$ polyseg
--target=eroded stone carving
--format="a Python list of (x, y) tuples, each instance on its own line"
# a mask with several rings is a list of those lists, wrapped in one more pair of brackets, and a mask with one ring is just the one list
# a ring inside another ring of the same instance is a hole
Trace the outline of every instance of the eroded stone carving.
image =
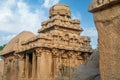
[(36, 56), (40, 57), (42, 52), (43, 52), (43, 49), (42, 48), (38, 48), (37, 50), (36, 48)]

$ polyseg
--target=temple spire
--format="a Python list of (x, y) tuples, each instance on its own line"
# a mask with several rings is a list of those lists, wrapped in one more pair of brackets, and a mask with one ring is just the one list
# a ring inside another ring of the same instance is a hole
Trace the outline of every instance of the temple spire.
[(49, 20), (42, 22), (42, 29), (38, 30), (38, 33), (44, 33), (57, 30), (57, 31), (61, 31), (65, 33), (69, 32), (67, 33), (73, 33), (79, 35), (80, 35), (83, 30), (79, 25), (80, 23), (80, 21), (76, 19), (71, 19), (71, 12), (69, 6), (62, 4), (57, 4), (55, 5), (50, 8), (49, 15)]

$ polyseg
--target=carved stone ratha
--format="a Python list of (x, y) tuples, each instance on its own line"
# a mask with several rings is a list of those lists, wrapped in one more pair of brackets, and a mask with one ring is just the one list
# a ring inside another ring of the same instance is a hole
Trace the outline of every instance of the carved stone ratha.
[[(71, 76), (70, 75), (78, 65), (82, 64), (86, 59), (84, 56), (87, 55), (91, 55), (92, 53), (92, 49), (90, 45), (90, 38), (86, 36), (80, 36), (80, 35), (83, 30), (79, 25), (80, 23), (80, 21), (75, 19), (76, 20), (71, 19), (71, 12), (69, 7), (65, 5), (61, 4), (57, 4), (50, 8), (50, 13), (49, 20), (42, 22), (42, 28), (38, 30), (38, 35), (22, 41), (20, 40), (16, 43), (15, 44), (19, 45), (17, 49), (16, 49), (12, 52), (2, 53), (2, 56), (4, 56), (4, 65), (5, 63), (4, 71), (3, 76), (4, 74), (4, 79), (2, 80), (13, 80), (13, 78), (18, 78), (14, 80), (58, 80), (61, 78), (66, 80), (70, 80)], [(11, 73), (14, 69), (15, 68), (15, 74), (11, 74)], [(12, 60), (13, 62), (15, 59), (15, 64), (12, 64)], [(13, 67), (14, 66), (15, 66), (17, 67)]]

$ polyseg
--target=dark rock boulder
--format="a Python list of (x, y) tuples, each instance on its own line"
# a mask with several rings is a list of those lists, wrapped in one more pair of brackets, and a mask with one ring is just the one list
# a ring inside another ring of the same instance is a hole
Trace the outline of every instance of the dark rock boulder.
[(73, 73), (72, 75), (71, 73), (72, 79), (73, 80), (100, 80), (100, 76), (99, 67), (99, 62), (98, 53), (94, 52), (96, 53), (93, 53), (87, 61), (83, 64), (76, 68), (76, 69)]

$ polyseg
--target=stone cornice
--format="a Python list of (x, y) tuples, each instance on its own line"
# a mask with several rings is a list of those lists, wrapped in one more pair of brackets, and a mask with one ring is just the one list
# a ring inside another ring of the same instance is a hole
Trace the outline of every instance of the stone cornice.
[[(83, 36), (79, 37), (81, 36), (74, 34), (66, 34), (59, 32), (53, 31), (55, 32), (43, 34), (39, 34), (37, 37), (37, 41), (35, 37), (35, 41), (32, 41), (30, 40), (23, 44), (21, 48), (18, 52), (20, 52), (32, 49), (38, 47), (43, 47), (52, 49), (53, 48), (63, 49), (67, 50), (71, 50), (85, 52), (89, 52), (91, 48), (90, 45), (86, 45), (89, 44), (90, 40), (88, 36)], [(34, 40), (33, 38), (32, 40)]]
[(30, 46), (32, 47), (28, 46), (20, 49), (17, 53), (26, 51), (31, 49), (38, 48), (47, 48), (51, 49), (55, 48), (59, 49), (70, 50), (84, 52), (90, 52), (91, 54), (92, 50), (91, 48), (87, 49), (89, 48), (86, 49), (85, 47), (75, 46), (70, 47), (72, 46), (67, 46), (55, 44), (56, 45), (50, 44), (37, 44), (34, 46)]
[(59, 27), (70, 29), (79, 31), (83, 31), (83, 29), (79, 26), (80, 22), (79, 20), (75, 19), (74, 20), (70, 19), (61, 19), (63, 18), (60, 19), (56, 17), (54, 18), (56, 19), (52, 19), (42, 22), (42, 28), (38, 30), (38, 33), (44, 32), (45, 30), (49, 30), (51, 28), (56, 26)]
[(102, 10), (104, 8), (106, 8), (116, 4), (120, 3), (120, 0), (93, 0), (93, 2), (91, 3), (89, 7), (89, 11), (94, 13), (95, 12)]

